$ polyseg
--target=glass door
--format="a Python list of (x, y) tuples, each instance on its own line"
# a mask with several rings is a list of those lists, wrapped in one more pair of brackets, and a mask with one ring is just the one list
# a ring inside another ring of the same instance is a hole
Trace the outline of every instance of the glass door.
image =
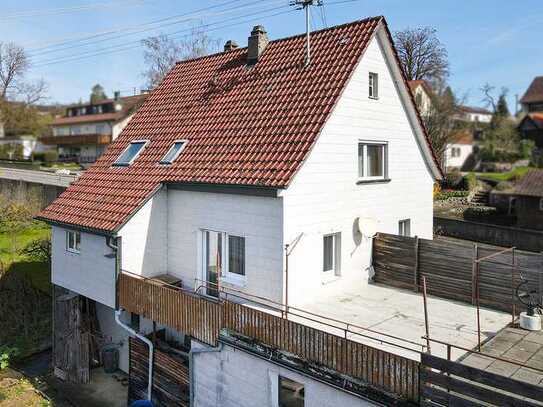
[(204, 267), (204, 275), (206, 283), (206, 294), (218, 298), (219, 294), (218, 287), (220, 275), (222, 271), (223, 259), (223, 233), (212, 231), (203, 231)]

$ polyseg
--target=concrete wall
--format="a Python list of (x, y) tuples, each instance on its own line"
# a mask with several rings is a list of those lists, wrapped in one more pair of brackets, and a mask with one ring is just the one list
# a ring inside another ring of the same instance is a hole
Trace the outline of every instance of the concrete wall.
[(122, 239), (122, 270), (150, 277), (157, 275), (167, 273), (167, 192), (163, 189), (153, 196), (121, 229), (118, 234)]
[[(129, 362), (129, 344), (128, 340), (130, 336), (127, 331), (118, 325), (115, 320), (115, 310), (107, 306), (96, 302), (97, 319), (98, 317), (101, 332), (104, 336), (105, 342), (114, 345), (119, 351), (119, 368), (128, 374)], [(130, 324), (130, 313), (122, 313), (121, 320), (125, 323)]]
[(111, 249), (107, 247), (105, 237), (88, 233), (81, 233), (80, 253), (74, 253), (66, 251), (66, 229), (56, 226), (52, 226), (52, 283), (68, 289), (85, 296), (110, 307), (115, 307), (115, 258), (106, 256), (112, 253)]
[[(221, 352), (194, 354), (194, 407), (277, 407), (278, 377), (280, 375), (305, 385), (305, 406), (312, 407), (355, 407), (373, 406), (374, 404), (346, 393), (308, 377), (299, 374), (246, 353), (225, 345)], [(193, 341), (193, 349), (203, 346)]]
[(244, 285), (229, 284), (223, 277), (221, 284), (233, 287), (254, 295), (263, 296), (278, 301), (282, 301), (283, 265), (283, 245), (282, 226), (283, 218), (282, 199), (276, 198), (188, 191), (168, 190), (168, 198), (167, 231), (168, 235), (167, 242), (168, 272), (181, 278), (184, 284), (190, 286), (196, 285), (195, 279), (202, 279), (202, 228), (245, 237), (246, 265), (246, 276)]
[[(371, 218), (377, 222), (377, 231), (398, 234), (398, 221), (406, 219), (411, 219), (411, 234), (432, 239), (433, 180), (403, 103), (393, 77), (391, 65), (386, 62), (384, 50), (379, 40), (373, 39), (311, 153), (289, 188), (284, 192), (285, 230), (285, 243), (292, 243), (297, 236), (303, 235), (289, 258), (289, 303), (293, 305), (311, 301), (321, 295), (327, 295), (337, 289), (358, 290), (367, 283), (371, 252), (371, 239), (364, 238), (354, 231), (356, 217)], [(388, 170), (389, 182), (358, 184), (358, 144), (360, 140), (388, 141)], [(341, 232), (341, 277), (331, 281), (323, 278), (323, 234)], [(379, 73), (379, 100), (368, 98), (368, 72)]]

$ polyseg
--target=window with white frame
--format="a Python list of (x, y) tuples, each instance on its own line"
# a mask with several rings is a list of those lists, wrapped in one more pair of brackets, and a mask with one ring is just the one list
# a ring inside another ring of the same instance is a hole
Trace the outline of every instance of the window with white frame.
[(387, 178), (388, 164), (387, 162), (388, 158), (388, 144), (380, 142), (359, 142), (358, 147), (358, 175), (359, 179), (366, 179), (370, 180), (375, 179), (383, 179)]
[(369, 75), (369, 97), (375, 99), (379, 98), (378, 97), (378, 74), (376, 73), (370, 72)]
[[(202, 248), (203, 258), (203, 279), (213, 287), (219, 283), (219, 279), (222, 278), (226, 281), (236, 284), (243, 284), (245, 279), (246, 271), (246, 246), (245, 237), (227, 234), (227, 233), (208, 230), (203, 230)], [(214, 290), (211, 290), (212, 295)]]
[(79, 231), (66, 231), (66, 250), (69, 252), (76, 253), (80, 253), (80, 250), (81, 236)]
[(406, 219), (404, 220), (400, 220), (399, 223), (399, 235), (402, 236), (411, 236), (410, 223), (410, 219)]
[(279, 375), (278, 380), (278, 407), (305, 407), (305, 386), (302, 384), (295, 381)]
[(339, 276), (341, 267), (341, 233), (334, 233), (323, 236), (323, 273), (327, 276)]
[(139, 141), (135, 141), (131, 142), (127, 148), (123, 152), (113, 164), (115, 166), (129, 166), (139, 155), (147, 143), (146, 139)]

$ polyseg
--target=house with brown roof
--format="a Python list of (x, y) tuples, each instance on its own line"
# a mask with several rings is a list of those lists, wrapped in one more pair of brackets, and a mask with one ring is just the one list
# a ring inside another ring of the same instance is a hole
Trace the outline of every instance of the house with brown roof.
[(51, 125), (52, 135), (43, 137), (39, 140), (45, 145), (57, 147), (60, 161), (67, 161), (85, 164), (93, 163), (101, 156), (108, 144), (115, 140), (130, 120), (137, 109), (143, 102), (148, 94), (121, 97), (119, 92), (115, 92), (114, 98), (101, 100), (95, 103), (83, 103), (71, 105), (67, 107), (63, 116), (55, 118)]
[(520, 100), (523, 112), (528, 114), (530, 113), (543, 112), (543, 76), (539, 76), (534, 78), (532, 82)]
[[(316, 379), (309, 370), (297, 375), (284, 368), (284, 362), (259, 359), (227, 344), (211, 350), (209, 338), (226, 319), (205, 316), (226, 300), (267, 311), (272, 303), (286, 308), (366, 287), (371, 276), (372, 239), (377, 231), (433, 238), (433, 185), (442, 175), (396, 53), (385, 18), (375, 17), (311, 33), (311, 61), (305, 62), (305, 34), (271, 41), (262, 26), (256, 26), (249, 37), (248, 46), (177, 63), (134, 115), (131, 121), (92, 166), (38, 217), (52, 225), (52, 283), (63, 292), (54, 302), (64, 311), (67, 299), (81, 298), (91, 304), (98, 322), (90, 338), (106, 338), (118, 348), (120, 369), (127, 371), (136, 358), (129, 338), (159, 335), (177, 341), (190, 358), (191, 395), (195, 406), (229, 405), (250, 406), (284, 405), (281, 397), (296, 397), (309, 406), (359, 406), (362, 399)], [(88, 358), (71, 364), (61, 357), (54, 359), (57, 373), (67, 376), (88, 370)], [(63, 349), (69, 339), (61, 333), (70, 331), (67, 320), (55, 332), (57, 349)], [(139, 389), (151, 389), (153, 377), (150, 372), (139, 385)], [(191, 308), (180, 298), (165, 300), (171, 294), (206, 308)], [(232, 307), (233, 321), (248, 321)], [(148, 340), (144, 346), (152, 356), (154, 343)], [(190, 321), (171, 322), (182, 315), (190, 316)], [(201, 337), (193, 329), (203, 329)]]
[(450, 141), (446, 145), (443, 167), (448, 171), (455, 170), (466, 170), (464, 167), (467, 161), (474, 151), (474, 137), (470, 129), (464, 129), (453, 134)]
[(543, 230), (543, 170), (531, 170), (518, 181), (512, 194), (514, 197), (514, 212), (517, 218), (517, 226), (522, 228)]

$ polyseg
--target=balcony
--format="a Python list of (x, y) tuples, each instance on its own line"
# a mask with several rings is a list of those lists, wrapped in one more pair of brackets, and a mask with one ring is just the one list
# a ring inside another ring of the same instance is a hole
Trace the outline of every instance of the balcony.
[(111, 134), (85, 134), (83, 135), (76, 135), (56, 136), (52, 136), (42, 137), (39, 139), (43, 144), (50, 145), (89, 145), (87, 144), (96, 145), (106, 145), (112, 142), (112, 138)]
[[(354, 383), (360, 382), (405, 400), (418, 401), (418, 382), (419, 362), (361, 343), (369, 340), (406, 350), (418, 355), (420, 350), (414, 348), (416, 344), (373, 331), (334, 320), (292, 307), (286, 307), (268, 300), (217, 287), (211, 289), (204, 284), (195, 291), (168, 284), (162, 279), (145, 278), (124, 272), (118, 278), (118, 299), (119, 307), (175, 329), (211, 346), (215, 346), (226, 338), (251, 338), (248, 342), (260, 344), (262, 348), (294, 355), (313, 371), (325, 370), (337, 372), (337, 378), (351, 377)], [(219, 294), (217, 299), (197, 293), (202, 290)]]

